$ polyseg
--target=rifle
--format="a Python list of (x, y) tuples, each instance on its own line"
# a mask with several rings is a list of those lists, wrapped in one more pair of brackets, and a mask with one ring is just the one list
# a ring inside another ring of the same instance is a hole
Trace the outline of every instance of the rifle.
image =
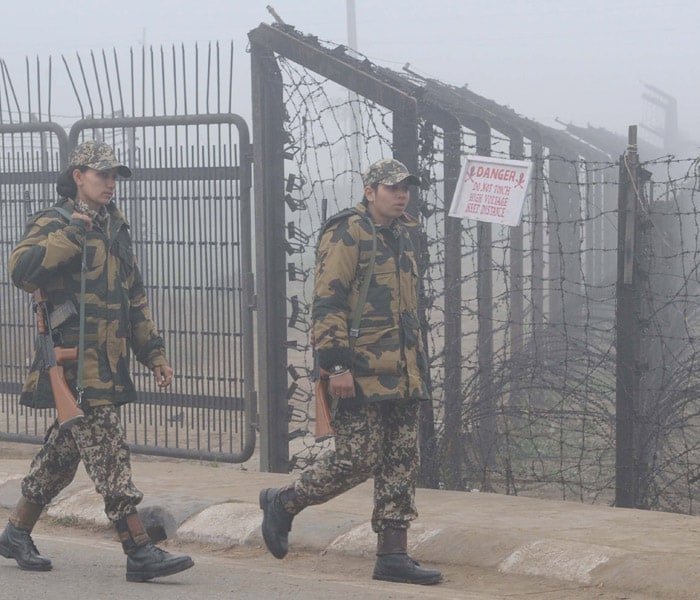
[(85, 417), (65, 379), (63, 365), (64, 361), (78, 360), (78, 348), (66, 348), (54, 345), (51, 323), (48, 316), (47, 301), (41, 290), (37, 289), (33, 294), (37, 316), (37, 322), (38, 336), (37, 343), (43, 358), (44, 364), (48, 372), (57, 413), (57, 418), (60, 429), (66, 429), (72, 426), (78, 420)]
[(315, 438), (318, 443), (335, 435), (335, 431), (331, 424), (331, 419), (330, 400), (328, 396), (328, 374), (325, 370), (320, 370), (319, 375), (315, 383)]
[(315, 411), (315, 441), (320, 442), (334, 436), (335, 432), (331, 424), (331, 404), (332, 400), (329, 398), (328, 389), (329, 373), (321, 368), (318, 361), (318, 354), (315, 347), (315, 338), (313, 329), (310, 330), (310, 339), (313, 352), (313, 357), (314, 363), (311, 378), (315, 383), (314, 389)]

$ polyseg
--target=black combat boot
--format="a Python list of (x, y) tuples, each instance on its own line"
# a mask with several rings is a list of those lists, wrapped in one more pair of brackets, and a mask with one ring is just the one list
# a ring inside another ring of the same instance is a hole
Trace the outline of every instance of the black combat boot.
[(160, 577), (176, 574), (193, 566), (193, 560), (188, 555), (174, 555), (155, 546), (146, 532), (138, 513), (133, 513), (119, 519), (115, 524), (123, 549), (127, 557), (126, 580), (133, 582), (141, 582)]
[(292, 514), (285, 509), (284, 503), (295, 500), (297, 494), (292, 486), (288, 488), (267, 488), (262, 490), (259, 495), (259, 504), (264, 513), (262, 525), (262, 532), (265, 543), (269, 551), (278, 559), (284, 558), (288, 552), (288, 534), (291, 529), (292, 522), (296, 513)]
[(6, 558), (14, 558), (21, 569), (33, 571), (48, 571), (52, 569), (52, 563), (48, 558), (41, 556), (32, 539), (30, 534), (42, 511), (44, 506), (30, 502), (22, 497), (9, 518), (8, 524), (0, 536), (0, 555)]
[(419, 563), (407, 555), (407, 529), (400, 529), (388, 528), (378, 534), (377, 558), (372, 579), (394, 582), (427, 585), (439, 583), (442, 579), (441, 571), (433, 569), (428, 569), (420, 567)]

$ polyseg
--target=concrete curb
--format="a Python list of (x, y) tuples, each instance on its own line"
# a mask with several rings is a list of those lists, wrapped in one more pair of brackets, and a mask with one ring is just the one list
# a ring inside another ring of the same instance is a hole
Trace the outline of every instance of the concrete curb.
[[(410, 528), (409, 551), (417, 560), (433, 566), (463, 565), (517, 575), (535, 576), (659, 598), (696, 599), (700, 588), (700, 522), (694, 517), (514, 497), (419, 490), (426, 513)], [(162, 525), (169, 538), (224, 548), (245, 547), (264, 547), (260, 527), (263, 513), (252, 500), (259, 485), (280, 478), (272, 474), (235, 474), (225, 489), (217, 490), (204, 480), (209, 471), (202, 471), (202, 480), (191, 488), (219, 492), (219, 497), (203, 497), (177, 493), (176, 485), (168, 479), (158, 480), (156, 468), (148, 482), (152, 489), (139, 507), (145, 526)], [(368, 489), (355, 490), (320, 507), (310, 507), (295, 518), (290, 538), (291, 550), (348, 555), (373, 560), (377, 541), (365, 515)], [(60, 521), (109, 529), (102, 500), (87, 481), (74, 481), (47, 509), (47, 516)], [(3, 472), (0, 466), (0, 507), (13, 508), (20, 496), (21, 474)], [(230, 499), (233, 490), (240, 499)]]

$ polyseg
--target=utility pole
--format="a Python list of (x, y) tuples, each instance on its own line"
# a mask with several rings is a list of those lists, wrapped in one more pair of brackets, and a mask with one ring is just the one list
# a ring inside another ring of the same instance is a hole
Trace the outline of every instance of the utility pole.
[[(352, 194), (355, 188), (356, 172), (362, 172), (363, 168), (360, 161), (360, 147), (361, 141), (359, 138), (360, 134), (355, 116), (355, 108), (359, 107), (357, 94), (351, 91), (348, 92), (349, 123), (349, 130), (352, 134), (350, 140), (350, 147), (348, 171), (349, 192)], [(346, 0), (347, 40), (348, 47), (354, 52), (358, 51), (355, 0)]]
[(348, 45), (352, 50), (357, 51), (357, 39), (356, 16), (355, 0), (346, 0), (347, 27)]

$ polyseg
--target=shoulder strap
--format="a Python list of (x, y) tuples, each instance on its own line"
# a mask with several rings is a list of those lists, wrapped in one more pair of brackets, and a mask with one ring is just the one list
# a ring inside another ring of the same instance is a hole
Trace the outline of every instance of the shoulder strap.
[(45, 215), (52, 213), (56, 213), (66, 221), (70, 221), (72, 216), (70, 212), (64, 208), (57, 205), (53, 205), (34, 212), (28, 217), (29, 221), (27, 222), (32, 222), (40, 216)]
[(81, 269), (80, 309), (79, 310), (79, 330), (78, 353), (77, 378), (76, 385), (77, 397), (77, 401), (79, 408), (82, 404), (84, 391), (84, 365), (85, 343), (85, 315), (86, 293), (87, 255), (87, 242), (83, 240), (82, 248)]
[(322, 225), (319, 232), (317, 240), (317, 246), (321, 238), (330, 225), (344, 218), (346, 218), (354, 214), (362, 214), (360, 211), (353, 207), (354, 208), (345, 209), (333, 215), (326, 220)]
[(67, 220), (70, 221), (72, 216), (65, 208), (58, 206), (53, 206), (48, 209), (48, 210), (52, 210), (57, 212)]

